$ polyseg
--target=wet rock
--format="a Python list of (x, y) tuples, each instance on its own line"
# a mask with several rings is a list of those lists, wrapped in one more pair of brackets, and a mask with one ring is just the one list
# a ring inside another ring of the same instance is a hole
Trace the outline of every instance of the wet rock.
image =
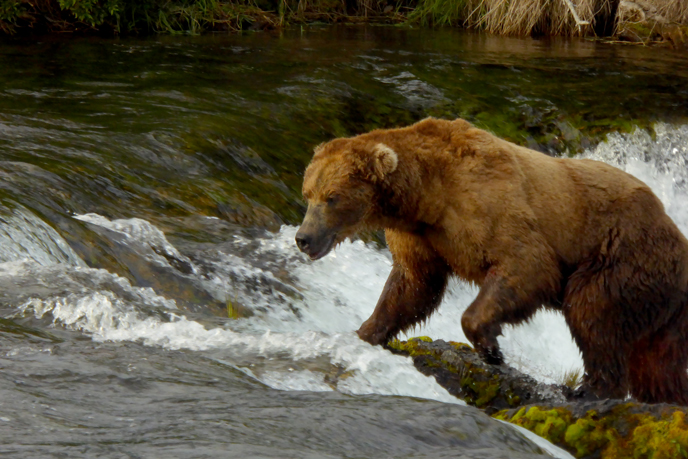
[(272, 231), (277, 231), (283, 223), (282, 219), (268, 207), (239, 194), (236, 196), (226, 198), (226, 200), (217, 204), (216, 209), (217, 214), (224, 220), (230, 223), (245, 227), (256, 226)]
[[(158, 293), (174, 299), (178, 307), (187, 311), (201, 314), (226, 315), (227, 305), (213, 297), (196, 277), (191, 275), (193, 268), (189, 259), (176, 251), (166, 241), (140, 240), (125, 233), (89, 222), (80, 222), (75, 219), (62, 218), (59, 222), (59, 226), (67, 241), (74, 250), (90, 267), (103, 268), (127, 279), (134, 285), (141, 287), (149, 287)], [(237, 305), (238, 310), (244, 311)]]

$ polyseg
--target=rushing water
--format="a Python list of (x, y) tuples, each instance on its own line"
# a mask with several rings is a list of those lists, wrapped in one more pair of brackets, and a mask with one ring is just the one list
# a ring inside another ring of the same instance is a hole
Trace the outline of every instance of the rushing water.
[[(360, 341), (353, 332), (371, 312), (391, 267), (390, 255), (378, 242), (348, 241), (322, 260), (312, 263), (299, 254), (292, 241), (304, 207), (299, 193), (301, 177), (313, 146), (328, 138), (412, 122), (424, 116), (463, 116), (522, 144), (561, 154), (587, 148), (583, 155), (622, 167), (650, 184), (684, 232), (688, 234), (688, 124), (688, 59), (669, 50), (613, 47), (584, 41), (544, 41), (498, 38), (447, 31), (418, 31), (389, 28), (314, 28), (283, 33), (138, 40), (63, 39), (0, 43), (0, 453), (26, 458), (63, 457), (401, 457), (530, 458), (551, 456), (521, 433), (460, 402), (414, 369), (411, 361)], [(508, 362), (543, 381), (558, 381), (565, 372), (583, 365), (561, 316), (542, 312), (526, 325), (508, 329), (500, 340)], [(476, 294), (475, 288), (455, 281), (440, 309), (426, 325), (410, 333), (463, 342), (459, 316)], [(606, 141), (594, 146), (605, 132), (653, 124), (652, 130), (610, 134)]]

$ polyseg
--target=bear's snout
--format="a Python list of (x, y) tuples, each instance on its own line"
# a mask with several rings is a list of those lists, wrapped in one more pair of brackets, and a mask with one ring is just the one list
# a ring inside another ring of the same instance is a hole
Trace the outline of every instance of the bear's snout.
[(301, 251), (309, 256), (313, 261), (321, 258), (330, 252), (334, 245), (336, 238), (336, 233), (328, 234), (323, 234), (313, 235), (303, 231), (303, 225), (295, 237), (297, 246)]
[(332, 228), (325, 224), (325, 218), (323, 212), (324, 204), (309, 204), (307, 211), (301, 226), (297, 232), (295, 238), (296, 243), (299, 249), (313, 260), (321, 258), (331, 251), (335, 244), (337, 233), (337, 228)]
[(296, 242), (296, 243), (299, 249), (303, 252), (307, 252), (310, 246), (311, 237), (307, 235), (302, 235), (298, 233), (297, 234), (295, 238)]

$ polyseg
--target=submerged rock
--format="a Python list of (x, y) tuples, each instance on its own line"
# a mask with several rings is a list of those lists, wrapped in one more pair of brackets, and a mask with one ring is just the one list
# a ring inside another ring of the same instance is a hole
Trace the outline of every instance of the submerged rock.
[(417, 369), (423, 374), (433, 376), (448, 392), (500, 420), (515, 424), (525, 428), (580, 458), (648, 458), (659, 459), (688, 457), (688, 425), (686, 421), (687, 407), (664, 404), (652, 405), (623, 400), (576, 401), (572, 389), (563, 385), (543, 384), (507, 365), (492, 365), (484, 363), (470, 345), (454, 342), (434, 341), (426, 336), (403, 341), (393, 340), (387, 345), (392, 352), (411, 356)]

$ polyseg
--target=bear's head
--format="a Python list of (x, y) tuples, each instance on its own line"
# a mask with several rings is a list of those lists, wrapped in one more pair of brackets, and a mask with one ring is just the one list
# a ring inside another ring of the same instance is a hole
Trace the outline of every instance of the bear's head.
[(302, 224), (296, 235), (296, 242), (300, 250), (305, 253), (313, 260), (323, 258), (334, 246), (366, 225), (375, 210), (376, 197), (382, 183), (397, 169), (398, 159), (396, 152), (384, 143), (360, 138), (336, 139), (316, 148), (314, 157), (304, 173), (303, 194), (308, 203), (308, 208)]

